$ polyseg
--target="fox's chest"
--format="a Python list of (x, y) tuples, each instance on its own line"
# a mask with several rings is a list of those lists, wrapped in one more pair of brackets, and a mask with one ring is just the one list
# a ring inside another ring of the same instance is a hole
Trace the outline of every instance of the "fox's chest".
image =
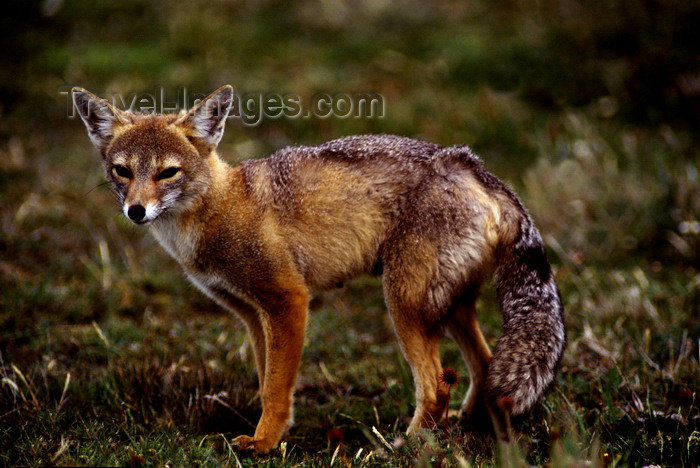
[(239, 287), (227, 277), (223, 277), (217, 274), (202, 272), (201, 270), (184, 268), (189, 280), (205, 294), (226, 309), (232, 312), (240, 312), (242, 307), (246, 305), (250, 306), (255, 303), (247, 295), (243, 293)]
[(189, 264), (195, 259), (198, 245), (201, 235), (193, 228), (185, 228), (178, 226), (172, 221), (158, 219), (151, 227), (151, 232), (165, 250), (176, 260), (182, 265)]
[(169, 224), (160, 224), (152, 227), (152, 233), (164, 249), (180, 264), (190, 281), (208, 296), (228, 309), (235, 309), (240, 301), (251, 303), (250, 298), (243, 292), (249, 289), (246, 280), (246, 274), (239, 274), (247, 269), (239, 263), (247, 255), (241, 255), (239, 250), (246, 251), (251, 250), (240, 246), (246, 243), (237, 243), (228, 235), (207, 233), (191, 228)]

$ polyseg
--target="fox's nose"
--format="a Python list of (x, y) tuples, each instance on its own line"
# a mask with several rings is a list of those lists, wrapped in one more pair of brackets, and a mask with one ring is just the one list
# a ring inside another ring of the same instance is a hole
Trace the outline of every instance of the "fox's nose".
[(146, 214), (145, 208), (141, 205), (133, 205), (128, 208), (127, 212), (128, 218), (135, 222), (139, 222), (143, 220)]

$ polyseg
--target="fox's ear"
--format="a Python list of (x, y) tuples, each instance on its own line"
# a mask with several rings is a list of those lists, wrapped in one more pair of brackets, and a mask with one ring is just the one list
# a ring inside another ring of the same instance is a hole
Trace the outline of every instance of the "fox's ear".
[(232, 106), (233, 98), (233, 89), (229, 84), (221, 87), (201, 101), (188, 112), (176, 121), (175, 124), (190, 126), (191, 132), (191, 137), (196, 146), (202, 146), (207, 152), (213, 150), (218, 144), (223, 136), (226, 119)]
[(101, 153), (104, 152), (113, 138), (115, 128), (120, 125), (125, 124), (126, 120), (122, 111), (114, 107), (105, 100), (98, 97), (83, 88), (75, 87), (72, 91), (73, 102), (80, 116), (87, 128), (89, 136), (93, 144)]

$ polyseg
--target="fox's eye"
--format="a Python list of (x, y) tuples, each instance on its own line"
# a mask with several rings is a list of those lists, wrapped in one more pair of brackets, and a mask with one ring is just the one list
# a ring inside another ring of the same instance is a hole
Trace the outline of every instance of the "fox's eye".
[(161, 172), (156, 176), (156, 180), (160, 180), (172, 178), (174, 176), (180, 171), (180, 169), (176, 167), (171, 167), (166, 169)]
[(113, 172), (118, 176), (124, 178), (131, 179), (133, 176), (132, 172), (124, 166), (117, 165), (113, 167)]

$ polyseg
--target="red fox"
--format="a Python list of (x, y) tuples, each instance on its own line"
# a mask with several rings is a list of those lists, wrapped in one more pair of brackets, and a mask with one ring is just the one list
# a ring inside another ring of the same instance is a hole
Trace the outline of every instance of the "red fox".
[[(328, 288), (363, 273), (381, 274), (385, 299), (401, 348), (414, 376), (416, 408), (407, 433), (436, 426), (444, 415), (448, 389), (439, 380), (441, 368), (439, 344), (445, 333), (457, 342), (470, 372), (470, 387), (460, 409), (468, 415), (478, 404), (503, 417), (526, 413), (552, 383), (566, 342), (560, 296), (538, 231), (514, 192), (484, 168), (480, 160), (465, 146), (446, 147), (392, 135), (370, 135), (341, 138), (315, 147), (300, 146), (283, 149), (265, 159), (248, 161), (231, 168), (216, 152), (232, 102), (233, 88), (225, 85), (184, 113), (163, 115), (148, 115), (122, 111), (83, 89), (74, 87), (71, 94), (93, 144), (102, 156), (106, 174), (120, 201), (124, 215), (135, 224), (146, 225), (167, 252), (177, 260), (191, 281), (220, 305), (238, 314), (247, 327), (254, 350), (263, 411), (253, 436), (241, 435), (233, 439), (238, 448), (264, 454), (276, 446), (292, 422), (293, 392), (302, 354), (310, 293)], [(492, 354), (482, 334), (474, 311), (481, 283), (492, 275), (503, 310), (504, 328)]]

